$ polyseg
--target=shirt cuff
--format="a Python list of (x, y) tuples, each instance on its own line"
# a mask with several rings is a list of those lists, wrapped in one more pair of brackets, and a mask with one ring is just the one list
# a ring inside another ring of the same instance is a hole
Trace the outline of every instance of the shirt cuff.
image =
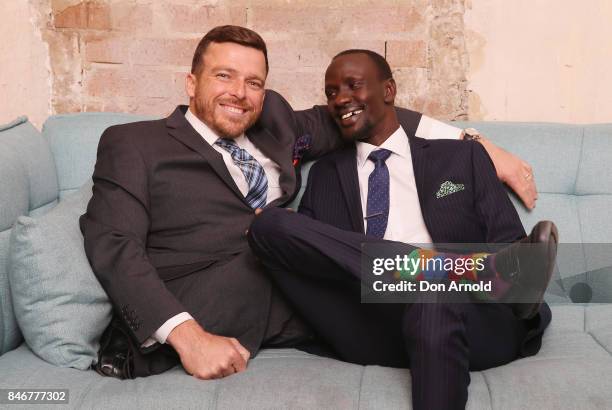
[(418, 137), (426, 139), (460, 139), (463, 131), (463, 129), (449, 125), (445, 123), (427, 116), (426, 115), (422, 115), (415, 134)]
[(167, 338), (174, 328), (186, 321), (194, 318), (188, 313), (186, 312), (182, 312), (167, 320), (154, 334), (143, 343), (142, 347), (149, 347), (157, 342), (162, 344), (166, 343)]

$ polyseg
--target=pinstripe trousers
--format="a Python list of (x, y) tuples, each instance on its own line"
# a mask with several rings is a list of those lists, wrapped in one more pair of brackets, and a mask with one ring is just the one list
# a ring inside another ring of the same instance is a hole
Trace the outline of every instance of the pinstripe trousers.
[[(384, 243), (386, 241), (367, 237), (362, 234), (339, 229), (299, 214), (280, 209), (269, 209), (256, 218), (249, 231), (249, 244), (273, 280), (305, 320), (342, 360), (359, 364), (410, 368), (413, 409), (463, 409), (467, 402), (471, 370), (481, 370), (505, 364), (519, 357), (526, 330), (525, 323), (515, 317), (508, 305), (497, 303), (486, 304), (445, 302), (404, 304), (392, 303), (361, 303), (361, 253), (363, 243)], [(402, 243), (404, 252), (409, 253), (416, 248)]]

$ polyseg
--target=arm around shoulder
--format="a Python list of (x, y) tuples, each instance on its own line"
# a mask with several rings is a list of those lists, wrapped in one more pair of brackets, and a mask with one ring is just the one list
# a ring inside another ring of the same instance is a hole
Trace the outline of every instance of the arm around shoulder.
[(319, 105), (303, 110), (294, 110), (288, 102), (278, 93), (272, 90), (266, 90), (263, 113), (260, 118), (260, 124), (274, 133), (284, 133), (291, 132), (295, 137), (296, 141), (301, 138), (309, 138), (308, 148), (303, 154), (303, 160), (309, 160), (315, 159), (342, 146), (343, 142), (338, 131), (337, 127), (325, 106)]

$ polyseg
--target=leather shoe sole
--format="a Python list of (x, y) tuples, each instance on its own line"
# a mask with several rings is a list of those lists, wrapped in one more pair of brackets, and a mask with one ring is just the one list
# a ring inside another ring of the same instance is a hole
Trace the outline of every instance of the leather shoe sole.
[(502, 278), (513, 285), (508, 294), (503, 297), (502, 301), (510, 303), (516, 316), (522, 319), (531, 319), (538, 313), (545, 292), (554, 270), (558, 243), (558, 231), (554, 223), (550, 221), (539, 221), (527, 237), (509, 246), (496, 254), (495, 265)]

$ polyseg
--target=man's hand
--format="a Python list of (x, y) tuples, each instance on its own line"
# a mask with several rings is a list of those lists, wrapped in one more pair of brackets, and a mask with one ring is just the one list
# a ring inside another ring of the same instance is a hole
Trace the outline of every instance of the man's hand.
[(188, 320), (174, 328), (167, 338), (167, 342), (176, 350), (186, 371), (193, 376), (200, 379), (216, 379), (228, 376), (245, 370), (250, 356), (249, 351), (245, 348), (234, 338), (229, 338), (208, 333), (194, 320)]
[(480, 141), (491, 158), (496, 170), (498, 178), (509, 186), (520, 198), (528, 209), (534, 209), (538, 196), (531, 166), (516, 156), (495, 145), (487, 139), (481, 136)]
[[(257, 216), (263, 212), (264, 210), (262, 208), (258, 208), (256, 209), (255, 210), (255, 215)], [(294, 212), (296, 211), (292, 208), (283, 208), (286, 209), (287, 211)], [(248, 234), (248, 231), (247, 232)]]

